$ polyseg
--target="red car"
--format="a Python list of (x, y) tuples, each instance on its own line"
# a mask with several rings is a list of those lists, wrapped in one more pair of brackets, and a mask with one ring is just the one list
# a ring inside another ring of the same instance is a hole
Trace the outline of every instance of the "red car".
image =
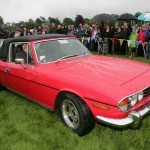
[(51, 35), (46, 35), (28, 36), (8, 39), (4, 40), (3, 44), (0, 51), (0, 87), (5, 87), (30, 99), (49, 108), (54, 111), (58, 108), (61, 119), (65, 125), (79, 135), (84, 135), (92, 130), (96, 122), (102, 122), (112, 126), (123, 127), (133, 125), (138, 125), (144, 116), (150, 112), (150, 65), (142, 63), (124, 59), (92, 55), (82, 44), (79, 40), (72, 36), (53, 34)]

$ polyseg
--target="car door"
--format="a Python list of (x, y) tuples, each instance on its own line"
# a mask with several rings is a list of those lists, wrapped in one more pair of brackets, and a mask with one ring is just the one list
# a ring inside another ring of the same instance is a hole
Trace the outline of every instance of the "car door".
[[(12, 57), (16, 57), (15, 56), (16, 51), (13, 49), (14, 45), (22, 44), (20, 43), (11, 43), (9, 48), (8, 61), (7, 65), (5, 67), (5, 74), (6, 72), (5, 79), (6, 79), (8, 84), (7, 87), (14, 91), (19, 93), (25, 96), (30, 98), (35, 99), (36, 97), (35, 89), (37, 88), (36, 79), (36, 75), (34, 63), (27, 63), (23, 65), (24, 64), (18, 64), (14, 62), (16, 60)], [(27, 42), (29, 50), (31, 50), (29, 44)]]
[(6, 87), (8, 86), (8, 83), (6, 79), (6, 74), (5, 69), (7, 65), (8, 62), (1, 60), (0, 61), (0, 84)]

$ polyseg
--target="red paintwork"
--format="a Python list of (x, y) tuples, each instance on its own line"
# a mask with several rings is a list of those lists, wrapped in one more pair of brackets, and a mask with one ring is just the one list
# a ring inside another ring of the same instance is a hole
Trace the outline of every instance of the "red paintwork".
[[(119, 111), (117, 107), (119, 101), (123, 98), (130, 95), (135, 93), (149, 86), (150, 86), (150, 65), (138, 62), (122, 59), (112, 57), (89, 55), (71, 58), (60, 61), (47, 64), (38, 64), (34, 51), (34, 40), (31, 44), (32, 52), (35, 64), (34, 66), (30, 65), (26, 65), (28, 69), (24, 69), (21, 64), (9, 63), (0, 61), (0, 84), (12, 89), (28, 97), (49, 107), (53, 110), (55, 109), (55, 105), (56, 99), (59, 93), (63, 91), (71, 92), (79, 96), (84, 100), (91, 110), (95, 118), (98, 114), (99, 115), (112, 118), (119, 118), (124, 117), (128, 115), (128, 113)], [(98, 103), (109, 106), (110, 110), (105, 110), (94, 108), (91, 104), (95, 101)], [(147, 98), (135, 105), (137, 106), (143, 103), (149, 99)], [(4, 73), (6, 67), (11, 70), (10, 73)]]

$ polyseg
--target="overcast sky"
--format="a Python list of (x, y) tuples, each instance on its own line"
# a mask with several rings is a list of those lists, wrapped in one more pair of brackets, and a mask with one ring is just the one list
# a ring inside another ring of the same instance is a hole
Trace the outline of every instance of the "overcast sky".
[(34, 20), (40, 16), (42, 16), (46, 18), (51, 17), (57, 17), (62, 21), (65, 17), (69, 17), (73, 19), (74, 20), (76, 15), (80, 14), (81, 15), (85, 18), (89, 18), (90, 19), (96, 15), (102, 13), (115, 14), (130, 13), (134, 14), (137, 12), (150, 12), (150, 0), (1, 0), (0, 5), (0, 14), (3, 18), (5, 23), (8, 22), (12, 22), (27, 21), (31, 18)]

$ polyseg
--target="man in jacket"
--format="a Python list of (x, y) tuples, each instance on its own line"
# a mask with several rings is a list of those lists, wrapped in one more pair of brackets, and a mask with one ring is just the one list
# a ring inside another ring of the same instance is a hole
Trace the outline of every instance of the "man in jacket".
[(129, 40), (131, 31), (128, 27), (128, 24), (126, 23), (125, 22), (123, 28), (122, 32), (122, 36), (124, 40), (122, 44), (122, 49), (121, 47), (122, 53), (122, 54), (126, 54), (127, 44), (127, 40)]

